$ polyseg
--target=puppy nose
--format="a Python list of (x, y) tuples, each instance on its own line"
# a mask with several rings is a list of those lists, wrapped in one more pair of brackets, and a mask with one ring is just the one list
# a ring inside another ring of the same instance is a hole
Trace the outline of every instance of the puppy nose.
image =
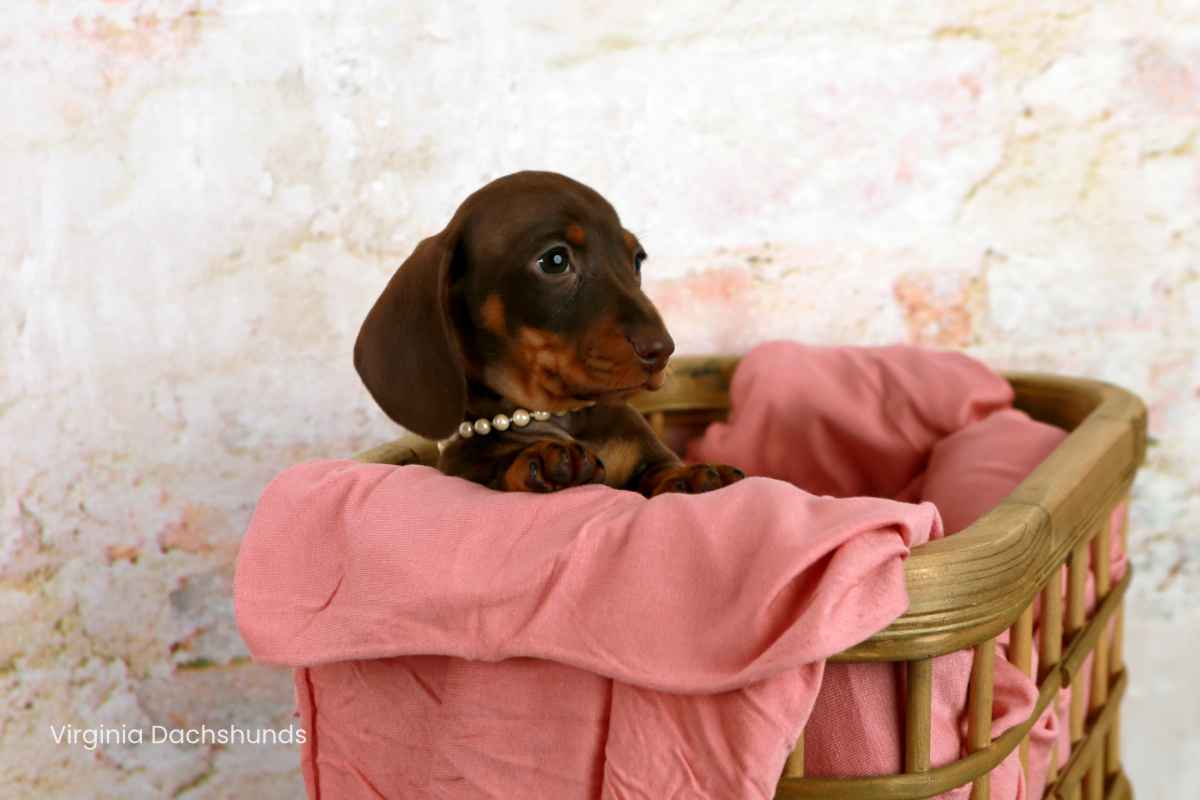
[(629, 337), (630, 342), (634, 351), (643, 363), (643, 368), (649, 373), (654, 373), (664, 368), (675, 347), (673, 340), (667, 332), (662, 331), (654, 332), (640, 332)]

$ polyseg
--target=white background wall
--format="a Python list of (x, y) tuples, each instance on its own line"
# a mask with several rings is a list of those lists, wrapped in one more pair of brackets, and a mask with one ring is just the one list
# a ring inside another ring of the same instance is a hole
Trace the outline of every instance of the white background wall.
[(1095, 376), (1135, 390), (1150, 405), (1152, 446), (1135, 495), (1128, 656), (1132, 681), (1123, 722), (1127, 768), (1140, 798), (1189, 796), (1200, 779), (1200, 557), (1200, 4), (1194, 0), (856, 0), (469, 2), (465, 0), (6, 0), (0, 10), (0, 360), (0, 621), (0, 793), (7, 797), (298, 797), (297, 747), (108, 747), (94, 752), (52, 743), (49, 726), (288, 726), (291, 675), (250, 665), (234, 624), (229, 590), (237, 546), (262, 487), (295, 460), (352, 453), (397, 434), (360, 386), (349, 356), (358, 325), (383, 284), (419, 239), (440, 229), (463, 197), (489, 179), (526, 167), (563, 171), (599, 189), (647, 244), (649, 287), (683, 352), (740, 352), (770, 337), (853, 344), (907, 342), (962, 349), (994, 365)]

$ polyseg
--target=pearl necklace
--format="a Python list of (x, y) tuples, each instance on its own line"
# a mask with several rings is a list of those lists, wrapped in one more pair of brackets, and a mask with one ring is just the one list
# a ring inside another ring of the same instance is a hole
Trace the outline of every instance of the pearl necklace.
[[(474, 423), (466, 422), (461, 423), (458, 430), (458, 434), (462, 439), (470, 438), (476, 434), (486, 435), (494, 429), (500, 431), (506, 430), (512, 425), (519, 427), (525, 427), (531, 420), (544, 421), (551, 417), (551, 412), (543, 411), (529, 411), (519, 408), (513, 412), (511, 418), (503, 414), (498, 414), (490, 420), (485, 417), (477, 419)], [(553, 412), (554, 416), (563, 417), (568, 411)]]
[[(443, 451), (451, 443), (457, 439), (468, 439), (477, 434), (482, 435), (487, 435), (494, 429), (500, 431), (506, 430), (512, 425), (523, 427), (529, 424), (530, 420), (543, 421), (548, 420), (552, 413), (547, 411), (529, 411), (518, 407), (511, 416), (499, 414), (490, 419), (483, 417), (476, 419), (473, 423), (465, 421), (461, 423), (456, 434), (445, 440), (438, 442), (439, 451)], [(561, 417), (569, 412), (565, 411), (552, 412), (553, 416)]]

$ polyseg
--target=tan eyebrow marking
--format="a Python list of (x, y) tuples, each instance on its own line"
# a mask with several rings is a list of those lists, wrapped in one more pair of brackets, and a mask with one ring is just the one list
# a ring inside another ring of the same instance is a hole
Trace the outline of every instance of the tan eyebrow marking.
[(485, 326), (496, 334), (503, 335), (506, 331), (506, 317), (503, 304), (498, 294), (491, 294), (483, 304), (481, 310)]
[(622, 233), (625, 241), (627, 245), (631, 250), (635, 249), (637, 245), (637, 241), (633, 234), (626, 230), (623, 230)]
[(584, 232), (581, 226), (575, 223), (570, 223), (566, 229), (566, 237), (568, 241), (577, 246), (583, 245), (585, 238)]

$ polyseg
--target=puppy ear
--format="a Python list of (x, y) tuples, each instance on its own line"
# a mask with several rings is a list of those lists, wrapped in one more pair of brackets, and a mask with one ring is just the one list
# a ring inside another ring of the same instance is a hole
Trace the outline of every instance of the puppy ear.
[(466, 410), (466, 377), (460, 352), (451, 327), (446, 298), (449, 270), (458, 237), (448, 230), (424, 240), (399, 268), (367, 316), (358, 335), (354, 352), (355, 366), (363, 382), (384, 412), (407, 430), (429, 439), (444, 439), (456, 431)]

